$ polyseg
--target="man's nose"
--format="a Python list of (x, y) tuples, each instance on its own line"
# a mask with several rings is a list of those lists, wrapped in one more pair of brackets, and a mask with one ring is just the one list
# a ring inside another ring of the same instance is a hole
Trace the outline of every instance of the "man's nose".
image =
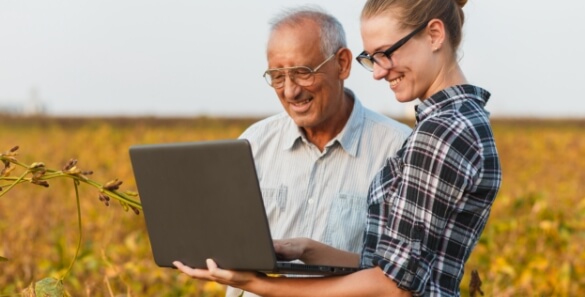
[(284, 95), (286, 99), (294, 99), (300, 93), (301, 87), (291, 78), (290, 74), (287, 73), (284, 84), (283, 88), (284, 90)]

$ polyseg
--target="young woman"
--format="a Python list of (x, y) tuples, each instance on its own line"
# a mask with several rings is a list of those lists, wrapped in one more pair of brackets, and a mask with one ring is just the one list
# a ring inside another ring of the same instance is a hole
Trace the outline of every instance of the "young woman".
[[(379, 80), (385, 79), (399, 102), (408, 102), (419, 98), (421, 102), (416, 108), (416, 124), (412, 133), (395, 157), (390, 158), (372, 182), (368, 202), (367, 228), (365, 233), (362, 253), (359, 257), (362, 270), (347, 276), (318, 278), (276, 278), (264, 277), (251, 273), (229, 271), (218, 268), (212, 260), (208, 260), (208, 270), (192, 269), (177, 262), (176, 266), (182, 271), (195, 278), (215, 281), (266, 296), (458, 296), (464, 265), (482, 233), (501, 182), (501, 170), (487, 112), (484, 107), (490, 95), (486, 90), (468, 83), (457, 61), (457, 52), (462, 34), (464, 0), (368, 0), (361, 14), (361, 32), (364, 50), (356, 59)], [(291, 239), (275, 243), (276, 250), (289, 258), (298, 258), (307, 262), (345, 257), (348, 263), (358, 260), (358, 255), (349, 255), (308, 239)]]

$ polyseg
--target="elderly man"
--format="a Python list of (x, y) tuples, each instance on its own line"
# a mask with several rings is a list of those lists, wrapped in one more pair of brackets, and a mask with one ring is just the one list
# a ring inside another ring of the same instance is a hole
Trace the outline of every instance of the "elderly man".
[[(346, 251), (357, 253), (361, 250), (365, 222), (368, 188), (372, 179), (388, 157), (394, 155), (411, 131), (407, 126), (365, 108), (352, 91), (344, 87), (344, 82), (350, 74), (352, 55), (346, 44), (344, 29), (337, 19), (316, 8), (304, 7), (285, 11), (272, 21), (267, 50), (268, 69), (264, 74), (267, 84), (273, 88), (285, 111), (254, 124), (240, 136), (251, 143), (273, 238), (278, 239), (297, 237), (309, 238)], [(227, 296), (238, 296), (242, 291), (228, 288)], [(246, 292), (245, 296), (254, 296)]]

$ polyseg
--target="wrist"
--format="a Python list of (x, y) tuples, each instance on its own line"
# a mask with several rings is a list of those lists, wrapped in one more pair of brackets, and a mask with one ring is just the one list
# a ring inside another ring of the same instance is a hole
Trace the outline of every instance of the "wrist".
[(315, 258), (315, 254), (317, 250), (316, 241), (312, 240), (308, 238), (304, 238), (301, 242), (302, 253), (300, 259), (302, 261), (305, 263), (310, 264), (314, 264)]
[(257, 295), (262, 296), (269, 296), (272, 290), (271, 287), (272, 284), (270, 280), (275, 278), (278, 276), (270, 276), (258, 274), (258, 275), (251, 280), (251, 281), (246, 284), (245, 288), (241, 288), (246, 291), (251, 292)]

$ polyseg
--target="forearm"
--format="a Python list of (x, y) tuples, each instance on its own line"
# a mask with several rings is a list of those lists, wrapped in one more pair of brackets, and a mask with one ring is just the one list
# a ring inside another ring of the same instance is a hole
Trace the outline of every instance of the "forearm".
[(240, 288), (246, 291), (267, 297), (281, 297), (294, 296), (298, 297), (311, 296), (318, 296), (323, 297), (332, 296), (336, 297), (343, 296), (373, 297), (386, 296), (411, 297), (411, 293), (398, 288), (395, 282), (384, 274), (382, 270), (378, 267), (363, 270), (344, 276), (339, 276), (308, 278), (296, 278), (259, 276), (257, 273), (225, 270), (218, 268), (216, 263), (208, 258), (207, 263), (208, 269), (197, 269), (191, 268), (177, 261), (172, 262), (179, 270), (196, 279), (218, 282), (222, 284)]
[(278, 297), (294, 296), (298, 297), (309, 296), (320, 296), (324, 297), (331, 296), (355, 296), (364, 297), (373, 296), (377, 297), (382, 296), (412, 296), (409, 292), (399, 289), (394, 281), (385, 276), (383, 272), (378, 268), (374, 268), (357, 272), (349, 275), (336, 277), (312, 278), (271, 278), (267, 277), (257, 278), (248, 284), (244, 289), (262, 296), (269, 297), (273, 296)]

